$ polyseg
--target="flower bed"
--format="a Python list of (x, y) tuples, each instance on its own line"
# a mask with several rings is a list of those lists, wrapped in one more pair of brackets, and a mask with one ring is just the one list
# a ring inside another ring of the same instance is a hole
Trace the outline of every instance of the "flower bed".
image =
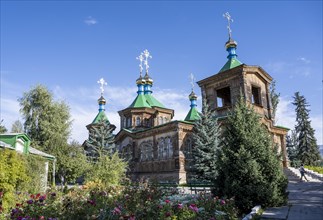
[(112, 187), (105, 189), (95, 186), (79, 188), (74, 188), (65, 193), (51, 191), (44, 194), (34, 194), (30, 195), (24, 194), (20, 194), (17, 199), (16, 207), (11, 210), (7, 217), (14, 219), (112, 219), (127, 219), (131, 220), (140, 219), (219, 219), (237, 219), (236, 212), (233, 199), (223, 199), (206, 194), (192, 195), (178, 194), (175, 190), (172, 195), (166, 194), (158, 187), (149, 185), (145, 182), (134, 186)]

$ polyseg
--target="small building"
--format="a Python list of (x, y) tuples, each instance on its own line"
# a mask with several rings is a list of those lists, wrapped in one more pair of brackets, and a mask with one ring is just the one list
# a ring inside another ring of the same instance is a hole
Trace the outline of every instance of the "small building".
[(27, 155), (30, 154), (37, 155), (42, 157), (46, 159), (46, 161), (44, 165), (45, 167), (45, 173), (42, 182), (45, 190), (47, 186), (49, 161), (53, 163), (53, 185), (55, 182), (55, 164), (56, 160), (55, 156), (48, 154), (30, 146), (31, 145), (31, 141), (27, 134), (21, 133), (8, 133), (4, 134), (0, 134), (0, 150), (3, 149), (8, 149), (17, 151), (19, 153)]

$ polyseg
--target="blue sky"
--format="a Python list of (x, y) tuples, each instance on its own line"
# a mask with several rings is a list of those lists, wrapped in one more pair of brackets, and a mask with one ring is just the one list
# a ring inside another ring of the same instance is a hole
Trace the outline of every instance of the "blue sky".
[[(175, 119), (183, 119), (189, 109), (188, 95), (190, 91), (189, 74), (193, 73), (198, 81), (217, 73), (225, 63), (227, 54), (223, 45), (228, 40), (227, 23), (222, 14), (228, 11), (234, 20), (232, 24), (232, 36), (238, 43), (237, 55), (240, 61), (248, 65), (258, 65), (265, 69), (276, 81), (278, 91), (281, 95), (276, 124), (294, 128), (295, 120), (294, 106), (291, 104), (293, 95), (297, 91), (304, 95), (310, 105), (312, 123), (319, 144), (323, 143), (322, 126), (322, 1), (159, 1), (155, 2), (143, 1), (118, 1), (113, 2), (97, 1), (1, 1), (1, 118), (9, 131), (14, 120), (20, 119), (18, 98), (36, 84), (43, 84), (53, 92), (56, 100), (64, 100), (70, 106), (73, 123), (71, 139), (75, 139), (82, 143), (87, 137), (86, 125), (90, 123), (98, 112), (97, 100), (100, 94), (98, 81), (102, 76), (108, 83), (104, 95), (108, 102), (106, 107), (109, 120), (119, 128), (118, 111), (127, 107), (136, 96), (136, 87), (135, 82), (139, 74), (138, 62), (135, 58), (145, 49), (149, 50), (153, 57), (149, 63), (151, 76), (154, 80), (153, 93), (164, 105), (175, 110)], [(201, 89), (196, 85), (194, 89), (199, 96)]]

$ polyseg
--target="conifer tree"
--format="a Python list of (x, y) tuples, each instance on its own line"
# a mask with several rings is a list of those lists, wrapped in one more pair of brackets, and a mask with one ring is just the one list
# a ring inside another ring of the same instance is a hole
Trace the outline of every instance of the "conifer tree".
[(210, 109), (204, 98), (203, 103), (202, 112), (200, 115), (200, 119), (195, 122), (193, 137), (194, 146), (193, 151), (193, 156), (195, 160), (194, 171), (195, 169), (195, 178), (200, 180), (209, 181), (213, 181), (217, 175), (216, 162), (216, 157), (218, 149), (220, 146), (220, 131), (217, 120), (213, 112)]
[(226, 128), (224, 132), (223, 141), (223, 146), (218, 156), (218, 175), (214, 184), (215, 188), (214, 193), (221, 196), (234, 197), (238, 208), (243, 213), (249, 212), (252, 207), (256, 205), (261, 205), (266, 207), (283, 205), (287, 200), (286, 190), (287, 184), (287, 180), (282, 171), (281, 162), (279, 161), (269, 134), (260, 121), (260, 117), (255, 113), (253, 109), (248, 107), (243, 97), (241, 97), (228, 119)]
[(309, 114), (310, 110), (308, 109), (309, 105), (306, 101), (305, 97), (296, 92), (294, 97), (294, 101), (293, 103), (296, 107), (295, 112), (296, 110), (296, 124), (295, 129), (297, 133), (298, 139), (297, 154), (297, 158), (303, 163), (307, 165), (314, 165), (316, 161), (320, 159), (319, 149), (314, 134), (314, 130), (311, 126), (311, 122), (309, 118)]
[(286, 146), (289, 159), (292, 166), (297, 167), (300, 165), (300, 161), (297, 158), (297, 145), (298, 147), (297, 138), (297, 134), (295, 130), (292, 130), (290, 135), (287, 135), (286, 140)]
[(116, 127), (111, 126), (111, 124), (103, 120), (100, 120), (97, 125), (90, 128), (89, 137), (89, 138), (86, 142), (87, 151), (90, 153), (93, 158), (93, 159), (102, 157), (103, 156), (111, 156), (114, 152), (114, 137), (113, 133), (112, 133), (115, 128)]
[(272, 106), (272, 116), (275, 121), (277, 109), (279, 102), (280, 93), (277, 93), (276, 90), (276, 82), (277, 81), (273, 80), (270, 85), (270, 98)]

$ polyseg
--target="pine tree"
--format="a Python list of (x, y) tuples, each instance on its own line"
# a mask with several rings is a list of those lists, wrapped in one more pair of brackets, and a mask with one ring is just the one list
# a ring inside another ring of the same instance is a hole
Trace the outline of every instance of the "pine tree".
[(89, 137), (89, 138), (86, 142), (86, 150), (89, 156), (90, 154), (93, 158), (95, 160), (103, 156), (111, 156), (114, 152), (115, 150), (113, 130), (116, 128), (109, 123), (107, 123), (103, 120), (99, 121), (97, 125), (90, 128)]
[(220, 131), (217, 120), (213, 112), (209, 108), (205, 100), (203, 100), (203, 105), (202, 112), (200, 115), (200, 119), (195, 122), (193, 137), (194, 146), (193, 151), (193, 156), (195, 160), (194, 168), (195, 174), (196, 179), (207, 181), (213, 181), (217, 174), (216, 161), (216, 157), (218, 149), (220, 145)]
[(309, 114), (310, 110), (308, 109), (309, 105), (306, 101), (305, 97), (296, 92), (294, 97), (294, 101), (293, 103), (296, 107), (295, 112), (296, 110), (296, 124), (295, 129), (297, 133), (298, 139), (297, 154), (297, 158), (303, 163), (307, 165), (315, 165), (315, 162), (320, 159), (319, 149), (314, 134), (314, 130), (311, 126), (311, 122), (309, 118)]
[(241, 98), (236, 105), (228, 119), (223, 138), (223, 146), (218, 156), (218, 176), (215, 182), (215, 188), (214, 193), (221, 196), (234, 197), (238, 208), (243, 213), (249, 212), (252, 207), (256, 205), (261, 205), (266, 207), (271, 206), (278, 206), (284, 204), (287, 200), (286, 190), (287, 184), (287, 180), (282, 171), (281, 162), (279, 161), (269, 134), (265, 127), (261, 124), (259, 115), (252, 109), (248, 107), (244, 99), (245, 98)]
[(298, 147), (297, 138), (297, 134), (295, 130), (292, 130), (290, 135), (287, 135), (286, 140), (286, 146), (289, 159), (291, 163), (291, 166), (296, 167), (298, 167), (300, 165), (300, 161), (297, 158), (297, 145)]
[(273, 80), (270, 85), (270, 98), (272, 106), (272, 118), (275, 120), (277, 109), (279, 102), (280, 93), (277, 93), (276, 90), (276, 82), (277, 81)]

